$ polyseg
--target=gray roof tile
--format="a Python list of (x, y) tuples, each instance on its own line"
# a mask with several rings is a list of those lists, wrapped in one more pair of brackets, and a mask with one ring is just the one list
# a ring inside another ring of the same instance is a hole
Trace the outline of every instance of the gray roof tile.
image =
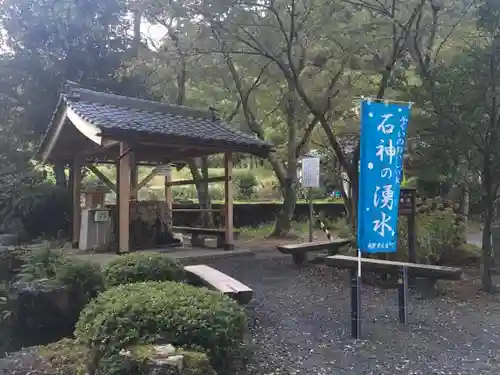
[(272, 145), (259, 139), (251, 134), (240, 131), (215, 118), (213, 110), (205, 111), (189, 107), (169, 104), (83, 89), (78, 84), (68, 81), (62, 94), (50, 124), (43, 136), (39, 148), (39, 152), (43, 150), (55, 130), (57, 115), (64, 106), (68, 106), (78, 115), (97, 126), (104, 134), (111, 135), (116, 134), (134, 136), (138, 134), (171, 138), (175, 142), (221, 147), (221, 152), (227, 151), (246, 152), (263, 155), (271, 150)]
[(198, 117), (184, 116), (173, 113), (165, 113), (134, 108), (81, 100), (73, 100), (67, 97), (66, 102), (69, 107), (79, 115), (100, 128), (104, 131), (129, 131), (168, 136), (183, 137), (190, 139), (209, 142), (213, 141), (244, 146), (270, 147), (269, 145), (253, 136), (230, 127), (220, 121)]

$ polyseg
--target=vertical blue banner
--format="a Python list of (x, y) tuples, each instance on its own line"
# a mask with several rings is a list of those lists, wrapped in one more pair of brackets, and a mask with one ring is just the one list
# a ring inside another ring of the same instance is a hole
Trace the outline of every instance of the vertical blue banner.
[(408, 122), (410, 117), (410, 104), (402, 104), (375, 102), (365, 99), (361, 104), (361, 127), (359, 179), (357, 241), (359, 250), (366, 253), (389, 252), (397, 252), (397, 230), (399, 198)]

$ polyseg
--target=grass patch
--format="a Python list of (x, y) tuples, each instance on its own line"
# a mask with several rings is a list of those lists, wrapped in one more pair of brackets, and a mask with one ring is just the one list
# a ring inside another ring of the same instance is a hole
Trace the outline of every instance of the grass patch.
[[(263, 223), (256, 227), (243, 227), (240, 229), (241, 237), (242, 239), (253, 240), (264, 239), (268, 237), (273, 232), (275, 224), (274, 222), (270, 223)], [(291, 225), (292, 227), (292, 233), (302, 234), (308, 232), (308, 222), (302, 222), (292, 221)]]

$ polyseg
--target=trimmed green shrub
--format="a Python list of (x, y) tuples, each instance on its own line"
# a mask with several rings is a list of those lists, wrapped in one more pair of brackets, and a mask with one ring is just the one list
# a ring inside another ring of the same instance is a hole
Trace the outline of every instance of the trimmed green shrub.
[(138, 344), (160, 342), (166, 342), (178, 347), (192, 348), (193, 345), (204, 350), (215, 367), (228, 368), (231, 361), (241, 351), (247, 327), (246, 317), (244, 309), (232, 300), (220, 293), (175, 282), (145, 282), (122, 285), (111, 289), (101, 294), (84, 308), (77, 324), (75, 334), (78, 340), (89, 348), (92, 354), (89, 362), (98, 364), (100, 359), (118, 353), (122, 349)]
[(147, 281), (183, 281), (185, 278), (185, 273), (181, 264), (175, 260), (163, 254), (157, 253), (144, 253), (135, 253), (123, 256), (116, 259), (109, 263), (104, 269), (105, 282), (107, 287), (111, 287), (123, 284)]
[(256, 190), (258, 183), (256, 176), (250, 172), (245, 172), (247, 173), (242, 173), (236, 176), (235, 180), (237, 189), (236, 198), (244, 200), (245, 199), (249, 199), (253, 198), (256, 194)]

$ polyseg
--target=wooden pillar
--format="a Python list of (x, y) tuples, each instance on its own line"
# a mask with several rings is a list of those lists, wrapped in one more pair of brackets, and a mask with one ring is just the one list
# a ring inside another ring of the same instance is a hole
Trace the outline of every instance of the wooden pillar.
[(170, 166), (166, 171), (164, 180), (165, 184), (165, 196), (167, 215), (167, 223), (166, 223), (169, 230), (171, 230), (173, 223), (172, 209), (173, 205), (173, 199), (172, 188), (169, 184), (172, 180), (172, 170)]
[(79, 158), (75, 157), (72, 166), (71, 170), (72, 184), (72, 226), (72, 247), (76, 250), (79, 246), (79, 241), (81, 221), (81, 208), (80, 204), (81, 184), (81, 163)]
[(138, 200), (138, 191), (135, 191), (136, 188), (138, 184), (138, 169), (136, 161), (135, 155), (132, 151), (130, 154), (131, 162), (131, 200)]
[(234, 250), (233, 225), (233, 192), (232, 169), (232, 155), (229, 151), (224, 154), (225, 181), (225, 250)]
[(130, 152), (126, 153), (128, 149), (128, 145), (121, 141), (120, 146), (119, 177), (118, 186), (118, 200), (117, 202), (119, 218), (119, 230), (118, 253), (127, 253), (130, 249), (129, 236), (130, 212), (131, 176), (131, 157)]

